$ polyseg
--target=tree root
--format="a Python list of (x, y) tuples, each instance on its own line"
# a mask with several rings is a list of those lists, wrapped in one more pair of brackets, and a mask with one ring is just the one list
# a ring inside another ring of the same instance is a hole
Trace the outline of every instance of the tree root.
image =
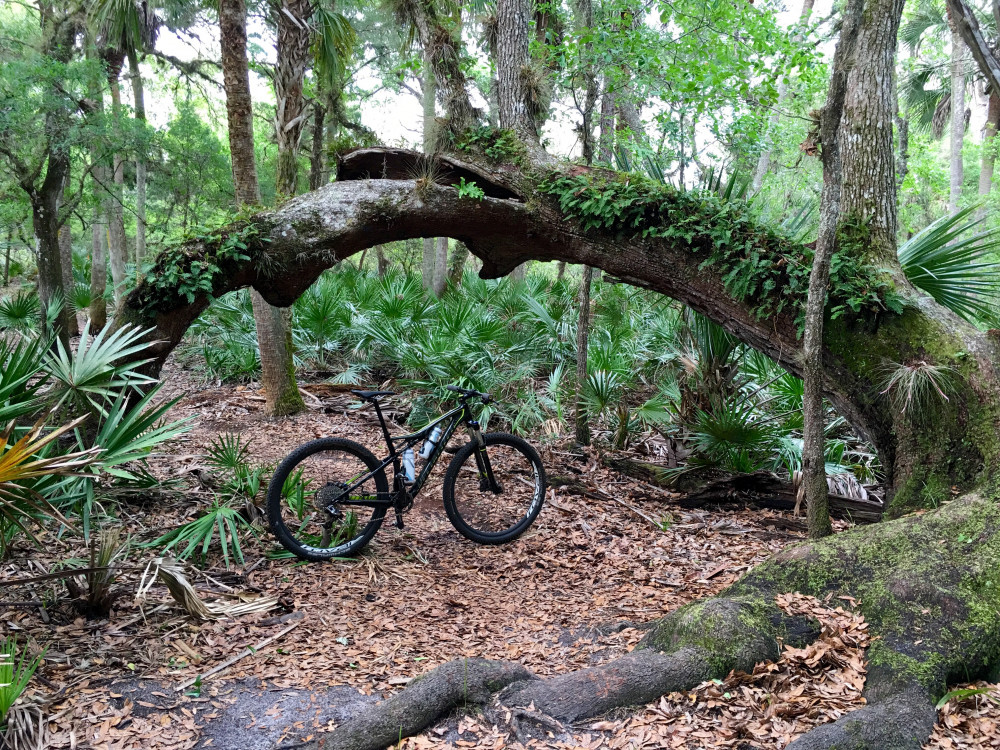
[(895, 693), (877, 702), (851, 712), (832, 723), (819, 726), (797, 739), (788, 746), (787, 750), (830, 750), (837, 748), (856, 750), (919, 750), (931, 735), (937, 716), (937, 712), (928, 693), (917, 685), (909, 689)]
[(486, 704), (494, 693), (514, 682), (536, 680), (534, 676), (522, 665), (512, 662), (481, 659), (462, 659), (446, 663), (415, 679), (401, 692), (377, 704), (367, 706), (345, 723), (321, 738), (295, 747), (312, 750), (381, 750), (405, 737), (415, 735), (457, 707)]

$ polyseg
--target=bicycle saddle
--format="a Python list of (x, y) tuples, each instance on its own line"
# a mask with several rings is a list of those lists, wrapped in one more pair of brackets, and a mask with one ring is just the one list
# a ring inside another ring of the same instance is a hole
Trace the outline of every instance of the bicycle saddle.
[(364, 400), (369, 400), (376, 399), (381, 396), (385, 396), (396, 395), (395, 392), (385, 390), (381, 391), (374, 390), (351, 390), (352, 393)]

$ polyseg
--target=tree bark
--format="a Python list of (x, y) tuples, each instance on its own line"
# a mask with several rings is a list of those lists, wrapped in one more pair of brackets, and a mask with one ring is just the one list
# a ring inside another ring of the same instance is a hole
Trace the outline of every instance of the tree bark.
[(528, 27), (530, 15), (528, 0), (496, 0), (497, 33), (495, 58), (498, 86), (498, 111), (500, 127), (514, 130), (524, 141), (535, 142), (538, 137), (525, 80), (529, 70), (529, 42)]
[(226, 99), (228, 130), (236, 201), (238, 207), (260, 205), (260, 194), (255, 159), (249, 70), (246, 47), (246, 9), (244, 0), (219, 0), (219, 12), (222, 64)]
[(601, 99), (600, 122), (600, 136), (598, 142), (598, 159), (601, 163), (610, 165), (613, 160), (615, 133), (615, 107), (614, 98), (609, 77), (605, 75)]
[(965, 129), (965, 81), (966, 47), (956, 27), (952, 23), (951, 38), (952, 49), (950, 66), (951, 116), (950, 147), (950, 177), (949, 210), (953, 213), (958, 211), (961, 200), (961, 194), (964, 175), (962, 153)]
[[(579, 107), (582, 119), (579, 129), (581, 140), (582, 156), (585, 163), (592, 164), (596, 154), (596, 145), (594, 141), (594, 113), (600, 92), (593, 56), (593, 42), (587, 42), (582, 45), (580, 56), (584, 81), (584, 104)], [(594, 12), (592, 0), (575, 0), (573, 7), (578, 35), (588, 35), (594, 27)]]
[(315, 190), (322, 186), (326, 179), (326, 157), (324, 147), (325, 123), (326, 107), (319, 102), (319, 97), (312, 103), (313, 113), (312, 136), (309, 181), (309, 190)]
[(402, 6), (400, 14), (406, 23), (411, 24), (425, 54), (425, 63), (433, 72), (437, 94), (441, 98), (447, 121), (447, 133), (458, 135), (476, 125), (482, 115), (470, 102), (467, 80), (461, 62), (463, 46), (459, 32), (462, 25), (453, 19), (440, 17), (440, 11), (431, 0), (415, 0)]
[(828, 490), (825, 467), (825, 414), (823, 406), (823, 333), (831, 261), (837, 239), (837, 232), (841, 217), (842, 172), (840, 132), (848, 86), (848, 72), (855, 64), (859, 30), (864, 0), (850, 0), (844, 8), (840, 39), (835, 52), (832, 75), (826, 102), (820, 118), (823, 171), (820, 226), (810, 276), (803, 337), (803, 378), (804, 382), (803, 417), (802, 485), (806, 503), (810, 537), (819, 538), (833, 533), (828, 510)]
[[(260, 195), (255, 164), (248, 62), (246, 54), (246, 10), (242, 0), (220, 0), (220, 29), (222, 40), (224, 83), (226, 88), (230, 143), (237, 205), (259, 205)], [(267, 412), (274, 416), (290, 415), (305, 408), (295, 382), (289, 309), (284, 311), (270, 306), (255, 290), (251, 294), (257, 332)], [(284, 82), (276, 85), (279, 131), (283, 129), (291, 107), (299, 116), (301, 106), (292, 101), (296, 91), (294, 81), (286, 80), (297, 62), (283, 60), (282, 51), (288, 52), (288, 39), (283, 47), (279, 33), (279, 70), (285, 61), (284, 73), (276, 77)], [(291, 169), (286, 151), (284, 164), (279, 151), (278, 196), (295, 190), (297, 176), (295, 153), (291, 155)], [(302, 123), (294, 134), (295, 127), (288, 128), (283, 137), (279, 134), (279, 150), (284, 143), (286, 150), (292, 142), (297, 148)], [(301, 100), (301, 80), (297, 92)], [(299, 52), (299, 47), (293, 45), (292, 52)]]
[(59, 243), (62, 278), (62, 285), (65, 295), (63, 314), (64, 322), (69, 338), (79, 335), (79, 326), (77, 318), (77, 312), (73, 304), (72, 295), (75, 286), (75, 282), (73, 273), (72, 232), (69, 219), (63, 222), (59, 230)]
[(575, 439), (578, 446), (590, 446), (591, 438), (589, 416), (584, 395), (587, 380), (590, 315), (590, 295), (593, 270), (590, 266), (584, 266), (579, 291), (579, 308), (576, 338), (576, 389), (574, 417), (575, 421)]
[(146, 118), (143, 81), (139, 67), (138, 53), (131, 46), (128, 51), (128, 57), (135, 112), (135, 119), (139, 127), (139, 133), (135, 160), (136, 166), (136, 238), (135, 257), (137, 278), (141, 273), (142, 264), (146, 256), (146, 227), (147, 158), (145, 150), (145, 132)]
[(435, 266), (433, 287), (433, 291), (436, 296), (442, 295), (446, 289), (448, 278), (449, 237), (438, 237), (435, 242)]
[[(989, 83), (993, 91), (1000, 91), (1000, 61), (994, 53), (991, 46), (984, 38), (975, 15), (962, 0), (946, 0), (949, 17), (949, 21), (959, 33), (970, 51), (980, 71)], [(998, 14), (994, 13), (995, 19)]]
[[(109, 200), (109, 255), (112, 274), (113, 292), (116, 307), (120, 305), (125, 289), (127, 254), (126, 237), (124, 223), (124, 161), (120, 151), (116, 150), (112, 158), (111, 193)], [(121, 106), (120, 75), (123, 57), (119, 52), (110, 51), (105, 54), (109, 72), (109, 83), (112, 106), (112, 117), (116, 132), (120, 134)]]
[[(105, 214), (96, 206), (92, 215), (91, 238), (91, 271), (90, 288), (91, 300), (89, 315), (92, 330), (101, 330), (107, 323), (107, 307), (105, 298), (107, 274), (107, 249), (106, 240), (108, 227)], [(104, 170), (100, 170), (99, 175), (100, 180)]]
[(298, 154), (307, 114), (303, 92), (305, 74), (310, 58), (310, 44), (312, 37), (309, 21), (312, 14), (311, 0), (275, 0), (274, 16), (277, 33), (277, 57), (274, 80), (276, 104), (275, 126), (278, 146), (277, 182), (276, 187), (279, 200), (287, 199), (297, 193), (298, 175)]
[[(981, 171), (979, 179), (978, 194), (982, 199), (991, 194), (996, 154), (996, 145), (995, 140), (1000, 120), (1000, 96), (991, 89), (989, 94), (987, 120), (985, 125), (982, 149)], [(979, 212), (980, 218), (984, 217), (986, 209), (984, 205)]]
[[(424, 63), (422, 82), (423, 132), (423, 151), (426, 156), (432, 156), (437, 150), (436, 135), (436, 82), (431, 50), (425, 48), (423, 57)], [(433, 291), (436, 268), (436, 242), (434, 237), (424, 237), (422, 248), (422, 285), (425, 290)], [(422, 164), (430, 164), (433, 162), (425, 161)]]

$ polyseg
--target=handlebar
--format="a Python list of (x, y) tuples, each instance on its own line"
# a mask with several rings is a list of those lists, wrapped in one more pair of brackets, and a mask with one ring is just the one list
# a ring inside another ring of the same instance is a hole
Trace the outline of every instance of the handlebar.
[(475, 390), (461, 388), (451, 385), (446, 386), (446, 390), (460, 394), (466, 398), (480, 398), (484, 404), (489, 404), (492, 400), (491, 394), (482, 393)]

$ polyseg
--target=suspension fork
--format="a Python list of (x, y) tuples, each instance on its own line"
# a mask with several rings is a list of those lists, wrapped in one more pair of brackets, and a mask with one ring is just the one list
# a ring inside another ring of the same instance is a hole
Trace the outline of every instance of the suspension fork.
[(501, 494), (502, 488), (495, 477), (489, 457), (487, 453), (484, 438), (478, 421), (470, 419), (467, 423), (471, 437), (476, 446), (474, 450), (479, 474), (481, 490), (489, 490), (496, 494)]

